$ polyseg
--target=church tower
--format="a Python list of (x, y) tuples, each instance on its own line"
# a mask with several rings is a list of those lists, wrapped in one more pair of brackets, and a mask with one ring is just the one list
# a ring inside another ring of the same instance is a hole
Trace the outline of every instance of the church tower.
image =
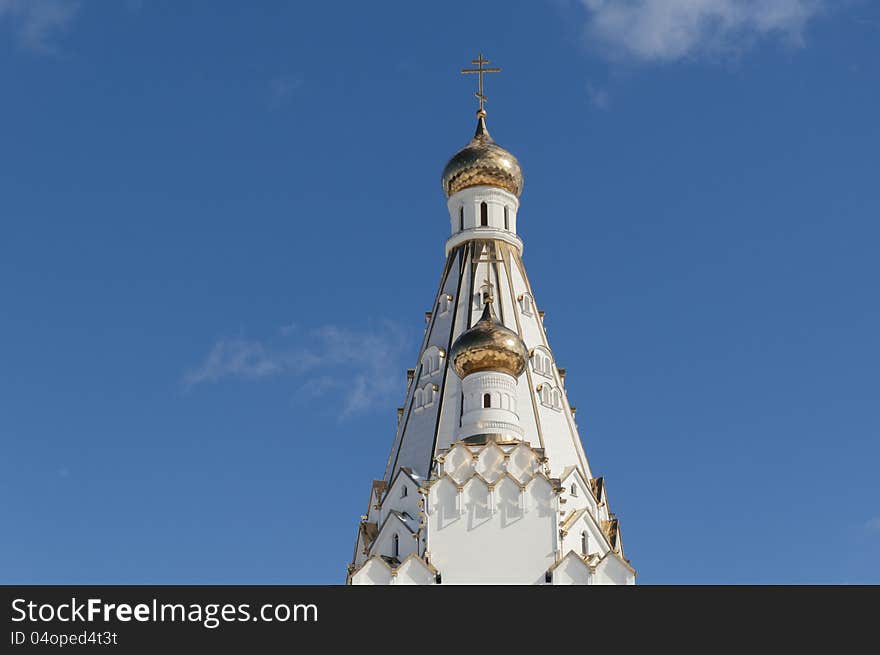
[(479, 106), (475, 135), (447, 164), (441, 177), (450, 219), (451, 235), (445, 244), (446, 260), (421, 347), (417, 366), (407, 372), (407, 392), (383, 479), (373, 481), (367, 513), (362, 516), (346, 582), (354, 584), (635, 584), (635, 571), (624, 555), (619, 521), (610, 510), (605, 480), (592, 474), (564, 387), (565, 369), (557, 367), (522, 259), (523, 243), (517, 234), (518, 213), (524, 180), (517, 158), (493, 141), (486, 126), (482, 75), (499, 71), (480, 55), (464, 73), (477, 73)]

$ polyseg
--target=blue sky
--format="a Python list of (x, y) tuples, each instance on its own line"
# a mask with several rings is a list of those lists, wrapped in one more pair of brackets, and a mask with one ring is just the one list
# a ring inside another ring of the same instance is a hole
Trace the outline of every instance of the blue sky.
[(594, 472), (604, 475), (641, 583), (880, 583), (880, 419), (878, 415), (880, 235), (880, 8), (876, 3), (809, 0), (605, 0), (528, 2), (343, 3), (0, 0), (0, 581), (30, 583), (341, 583), (372, 478), (382, 476), (405, 386), (442, 265), (448, 222), (438, 175), (473, 130), (473, 80), (457, 73), (480, 49), (505, 71), (487, 81), (492, 135), (520, 158), (527, 179), (519, 218), (525, 261), (573, 402)]

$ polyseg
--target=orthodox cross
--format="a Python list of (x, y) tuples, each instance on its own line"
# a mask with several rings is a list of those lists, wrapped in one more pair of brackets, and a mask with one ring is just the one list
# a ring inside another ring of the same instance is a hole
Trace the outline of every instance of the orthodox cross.
[(478, 116), (485, 116), (484, 104), (486, 101), (486, 97), (484, 93), (483, 76), (486, 73), (497, 73), (502, 71), (498, 67), (488, 68), (483, 66), (489, 63), (489, 60), (483, 58), (482, 53), (479, 53), (477, 59), (470, 62), (478, 67), (477, 68), (467, 69), (461, 69), (462, 74), (478, 74), (478, 90), (475, 94), (479, 102)]

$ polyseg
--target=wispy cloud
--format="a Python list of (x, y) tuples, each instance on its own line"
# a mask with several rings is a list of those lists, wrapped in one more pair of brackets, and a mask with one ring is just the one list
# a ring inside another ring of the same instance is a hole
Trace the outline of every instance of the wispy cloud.
[(405, 334), (394, 322), (382, 321), (370, 331), (356, 331), (330, 325), (304, 331), (292, 324), (279, 329), (280, 338), (257, 340), (242, 337), (224, 338), (216, 341), (201, 364), (185, 373), (181, 381), (185, 390), (189, 391), (200, 385), (229, 379), (256, 380), (277, 377), (295, 381), (300, 395), (311, 398), (333, 396), (340, 400), (340, 417), (345, 418), (391, 402), (397, 394), (402, 394), (404, 357), (410, 348)]
[(808, 22), (825, 8), (827, 0), (580, 0), (587, 13), (587, 36), (607, 57), (648, 62), (669, 62), (708, 54), (713, 56), (741, 52), (760, 39), (776, 38), (796, 46), (802, 45), (804, 32)]
[(268, 352), (262, 343), (238, 337), (229, 339), (219, 339), (213, 346), (202, 364), (184, 375), (183, 384), (188, 389), (205, 382), (216, 382), (226, 378), (235, 377), (247, 379), (260, 379), (281, 372), (284, 368), (284, 363), (276, 354)]
[(68, 27), (80, 8), (80, 3), (75, 0), (0, 0), (0, 22), (7, 22), (11, 24), (21, 47), (39, 54), (53, 54), (57, 52), (56, 37)]

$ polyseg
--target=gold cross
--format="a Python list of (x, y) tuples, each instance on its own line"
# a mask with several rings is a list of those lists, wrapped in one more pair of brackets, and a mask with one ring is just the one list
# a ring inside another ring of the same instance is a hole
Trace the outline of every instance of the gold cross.
[(477, 69), (462, 69), (461, 74), (478, 74), (478, 90), (475, 94), (479, 101), (479, 105), (478, 116), (485, 116), (484, 104), (487, 100), (483, 92), (483, 75), (486, 73), (496, 73), (501, 72), (501, 68), (486, 68), (483, 64), (488, 64), (489, 60), (483, 58), (482, 53), (479, 52), (477, 60), (472, 60), (472, 64), (477, 65)]

